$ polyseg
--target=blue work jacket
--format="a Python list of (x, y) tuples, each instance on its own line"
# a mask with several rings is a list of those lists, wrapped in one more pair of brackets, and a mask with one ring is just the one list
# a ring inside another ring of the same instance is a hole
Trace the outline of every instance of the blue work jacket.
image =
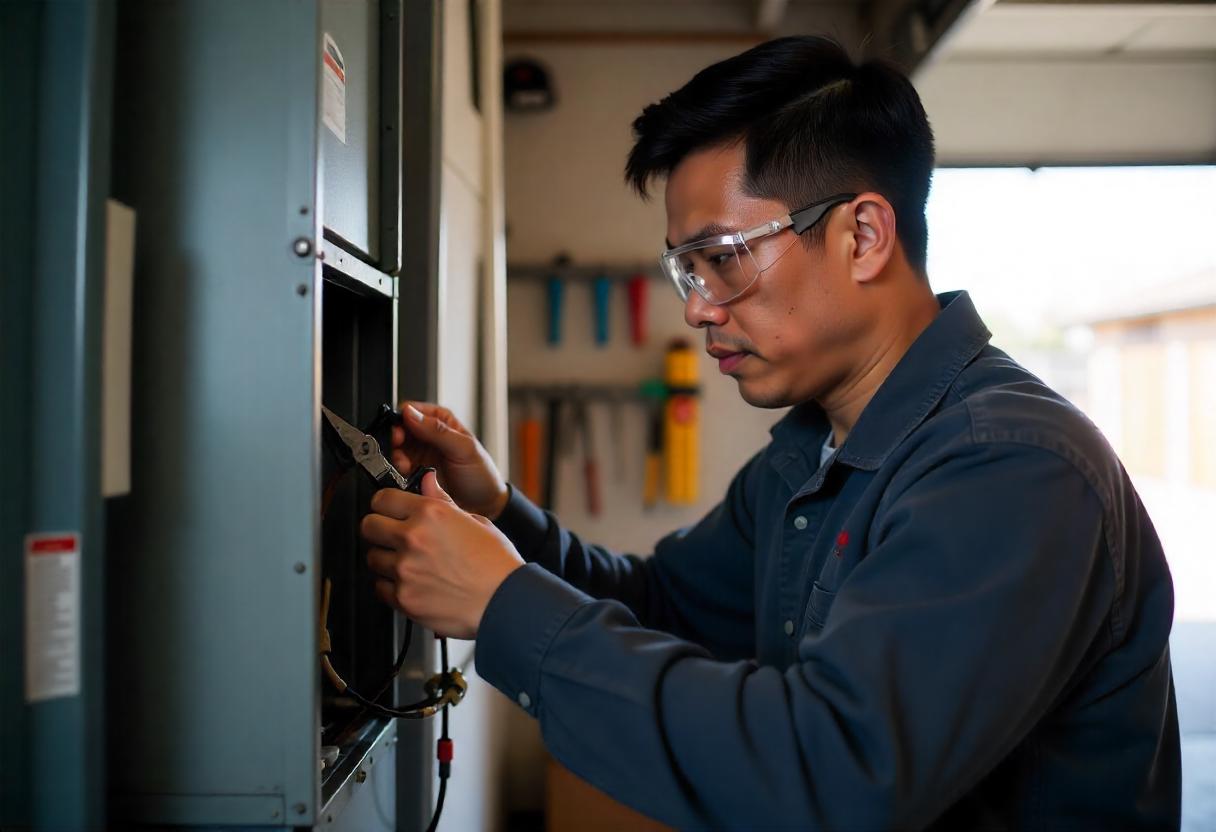
[(512, 573), (492, 597), (481, 622), (475, 655), (479, 674), (537, 718), (551, 754), (585, 780), (648, 815), (683, 829), (1177, 829), (1180, 822), (1180, 751), (1169, 651), (1174, 591), (1158, 537), (1118, 457), (1084, 415), (997, 348), (965, 292), (938, 296), (942, 309), (882, 385), (835, 456), (818, 464), (830, 425), (814, 403), (796, 406), (772, 430), (772, 440), (737, 473), (724, 498), (704, 519), (659, 541), (651, 558), (618, 555), (582, 541), (514, 490), (497, 524), (530, 563)]

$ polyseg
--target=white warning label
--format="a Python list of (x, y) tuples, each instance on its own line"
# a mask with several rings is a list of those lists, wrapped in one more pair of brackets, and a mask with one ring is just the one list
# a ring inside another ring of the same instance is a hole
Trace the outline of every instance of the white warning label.
[(30, 534), (25, 539), (25, 689), (27, 702), (35, 702), (51, 698), (78, 695), (80, 691), (80, 539), (76, 533)]
[(324, 37), (322, 61), (323, 65), (322, 96), (322, 121), (342, 143), (346, 144), (346, 66), (336, 42), (329, 34), (325, 32)]

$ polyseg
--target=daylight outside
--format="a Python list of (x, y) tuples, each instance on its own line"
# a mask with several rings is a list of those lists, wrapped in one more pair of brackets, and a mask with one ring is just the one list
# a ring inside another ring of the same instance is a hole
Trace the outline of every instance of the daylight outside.
[(1160, 535), (1175, 586), (1175, 619), (1171, 645), (1183, 744), (1183, 830), (1216, 830), (1216, 669), (1211, 660), (1216, 640), (1216, 548), (1212, 529), (1216, 511), (1216, 201), (1216, 167), (942, 169), (936, 172), (929, 204), (929, 273), (936, 291), (967, 289), (994, 335), (993, 342), (1068, 398), (1092, 419), (1121, 457)]

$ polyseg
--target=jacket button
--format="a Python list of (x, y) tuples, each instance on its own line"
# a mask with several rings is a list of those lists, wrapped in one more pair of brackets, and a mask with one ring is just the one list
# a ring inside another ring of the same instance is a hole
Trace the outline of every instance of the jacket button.
[(793, 635), (794, 631), (794, 622), (791, 620), (786, 620), (784, 623), (784, 632), (788, 635)]
[(518, 696), (517, 700), (521, 707), (525, 709), (529, 708), (531, 704), (531, 700), (529, 696), (526, 692), (521, 692)]
[(801, 531), (806, 529), (808, 525), (807, 519), (803, 515), (799, 515), (794, 518), (793, 524), (796, 529)]

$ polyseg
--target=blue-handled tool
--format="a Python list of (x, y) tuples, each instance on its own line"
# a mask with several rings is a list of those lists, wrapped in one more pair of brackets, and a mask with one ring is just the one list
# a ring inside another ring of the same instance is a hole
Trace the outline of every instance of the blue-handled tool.
[(602, 274), (595, 278), (593, 286), (594, 298), (595, 332), (595, 341), (598, 346), (603, 346), (607, 344), (609, 339), (609, 313), (611, 297), (612, 280), (606, 275)]
[(562, 279), (557, 274), (553, 274), (548, 280), (547, 292), (548, 296), (548, 344), (555, 346), (561, 343), (561, 329), (562, 309), (565, 285)]

